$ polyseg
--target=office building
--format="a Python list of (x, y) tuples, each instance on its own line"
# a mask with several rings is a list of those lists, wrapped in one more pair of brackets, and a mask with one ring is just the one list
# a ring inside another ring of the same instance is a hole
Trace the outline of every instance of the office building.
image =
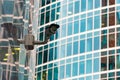
[(44, 40), (44, 33), (45, 27), (52, 23), (56, 23), (60, 25), (59, 29), (55, 35), (51, 36), (50, 41), (48, 44), (42, 46), (40, 45), (36, 47), (37, 51), (37, 57), (36, 62), (37, 60), (36, 72), (37, 80), (120, 80), (120, 27), (120, 0), (41, 0), (39, 1), (38, 30), (37, 34), (39, 40)]

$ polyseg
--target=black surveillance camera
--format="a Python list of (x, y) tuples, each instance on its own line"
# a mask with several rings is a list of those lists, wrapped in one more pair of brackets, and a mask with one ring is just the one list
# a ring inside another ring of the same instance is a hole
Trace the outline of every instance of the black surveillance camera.
[(50, 28), (50, 32), (53, 34), (55, 34), (56, 31), (59, 27), (59, 25), (55, 24), (51, 24), (49, 28)]
[(55, 34), (57, 30), (59, 27), (59, 25), (57, 24), (51, 24), (50, 26), (46, 28), (45, 33), (45, 39), (49, 39), (51, 35)]

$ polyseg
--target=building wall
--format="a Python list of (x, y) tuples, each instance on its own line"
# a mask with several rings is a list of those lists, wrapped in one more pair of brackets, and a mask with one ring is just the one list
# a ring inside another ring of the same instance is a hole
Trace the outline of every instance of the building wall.
[(35, 52), (36, 54), (35, 50), (30, 51), (26, 51), (25, 47), (24, 49), (24, 44), (20, 44), (20, 45), (13, 40), (13, 38), (22, 39), (23, 39), (24, 35), (27, 34), (28, 34), (28, 27), (30, 27), (34, 26), (34, 29), (37, 25), (35, 19), (35, 14), (34, 9), (37, 9), (36, 5), (37, 1), (38, 0), (35, 0), (35, 7), (34, 4), (34, 0), (0, 0), (0, 80), (34, 80), (35, 76), (35, 63), (36, 57)]
[(120, 61), (120, 47), (119, 49), (120, 43), (119, 39), (120, 35), (120, 0), (41, 0), (39, 1), (38, 28), (37, 30), (38, 40), (44, 40), (45, 32), (44, 34), (45, 29), (48, 25), (52, 23), (56, 23), (60, 25), (60, 27), (55, 35), (51, 36), (50, 41), (47, 45), (37, 46), (37, 63), (36, 70), (37, 80), (119, 80), (120, 78), (120, 69), (119, 63)]

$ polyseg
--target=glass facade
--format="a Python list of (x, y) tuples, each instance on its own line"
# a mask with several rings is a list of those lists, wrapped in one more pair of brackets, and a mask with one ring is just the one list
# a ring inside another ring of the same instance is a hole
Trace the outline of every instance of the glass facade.
[[(19, 39), (23, 39), (23, 36), (28, 33), (28, 27), (31, 27), (32, 24), (34, 26), (33, 31), (34, 29), (33, 34), (35, 30), (37, 24), (35, 23), (36, 21), (36, 16), (35, 18), (36, 13), (32, 11), (35, 9), (37, 9), (37, 6), (34, 6), (35, 5), (39, 3), (37, 1), (34, 3), (34, 0), (0, 0), (0, 80), (34, 80), (35, 76), (35, 60), (36, 56), (32, 53), (35, 53), (35, 50), (31, 51), (26, 51), (23, 44), (20, 44), (20, 45), (14, 40)], [(33, 9), (33, 5), (34, 7)]]
[(37, 39), (40, 40), (44, 40), (45, 32), (44, 34), (45, 29), (48, 25), (52, 23), (56, 23), (60, 25), (60, 27), (56, 33), (52, 36), (50, 38), (50, 43), (49, 41), (46, 45), (38, 46), (37, 45), (36, 64), (37, 64), (36, 69), (36, 75), (37, 79), (35, 80), (120, 80), (120, 72), (119, 68), (120, 68), (119, 64), (120, 60), (120, 47), (119, 49), (120, 43), (120, 12), (120, 0), (40, 0), (39, 3), (38, 8), (39, 6), (38, 18)]

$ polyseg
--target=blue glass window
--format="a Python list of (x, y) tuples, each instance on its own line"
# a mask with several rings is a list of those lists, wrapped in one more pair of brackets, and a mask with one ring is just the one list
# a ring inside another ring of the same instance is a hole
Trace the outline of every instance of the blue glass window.
[(65, 52), (66, 48), (65, 50), (65, 45), (63, 45), (62, 44), (61, 49), (60, 53), (61, 51), (60, 58), (66, 57), (65, 56)]
[(67, 46), (67, 56), (71, 56), (72, 52), (72, 43), (68, 43)]
[(53, 59), (53, 48), (49, 49), (49, 61), (52, 61)]
[(86, 0), (81, 0), (81, 12), (85, 11), (86, 9)]
[(62, 17), (66, 17), (67, 15), (67, 5), (63, 5), (62, 8)]
[(117, 33), (117, 40), (116, 43), (117, 41), (117, 46), (120, 46), (120, 33)]
[(60, 66), (60, 71), (59, 69), (60, 73), (59, 76), (60, 74), (60, 79), (63, 79), (64, 77), (64, 70), (65, 70), (64, 66)]
[(73, 54), (78, 54), (78, 41), (76, 42), (74, 42), (73, 45)]
[(90, 51), (92, 51), (92, 38), (88, 38), (87, 41), (87, 49), (88, 53)]
[(67, 30), (68, 28), (67, 35), (72, 35), (72, 23), (68, 23), (68, 27)]
[(101, 49), (106, 48), (107, 48), (107, 35), (103, 35), (101, 38)]
[(72, 72), (72, 76), (77, 76), (78, 74), (78, 63), (73, 63)]
[(120, 12), (117, 12), (116, 14), (117, 18), (116, 16), (117, 20), (117, 24), (120, 24)]
[(100, 45), (100, 41), (99, 37), (95, 37), (94, 40), (94, 50), (98, 50)]
[(67, 64), (66, 67), (66, 78), (70, 77), (71, 75), (71, 64)]
[(43, 63), (47, 62), (48, 55), (48, 51), (46, 49), (44, 52), (44, 57), (43, 55), (44, 59), (43, 57)]
[(94, 19), (94, 29), (96, 29), (100, 28), (100, 16), (95, 16)]
[(42, 53), (41, 51), (38, 55), (38, 65), (41, 64), (42, 64)]
[(86, 80), (92, 80), (92, 76), (88, 76), (87, 75)]
[(61, 33), (61, 37), (65, 37), (66, 35), (66, 24), (64, 24), (63, 26), (62, 24), (61, 30), (62, 28)]
[[(49, 69), (48, 72), (48, 80), (52, 80), (52, 69)], [(44, 76), (44, 75), (43, 74), (43, 76)], [(47, 75), (46, 74), (46, 76), (47, 76)]]
[(99, 58), (95, 58), (97, 59), (94, 59), (94, 62), (93, 67), (94, 65), (93, 70), (94, 72), (98, 72), (99, 70), (99, 65), (100, 63)]
[[(68, 4), (68, 15), (72, 15), (73, 13), (73, 3), (69, 3), (71, 4)], [(65, 6), (66, 8), (66, 5)], [(67, 11), (67, 10), (66, 9), (66, 11)]]
[(116, 3), (119, 4), (120, 4), (120, 0), (116, 0)]
[(93, 20), (92, 22), (93, 18), (88, 18), (87, 21), (87, 30), (92, 30), (93, 22)]
[[(86, 20), (84, 19), (82, 20), (81, 21), (80, 28), (80, 32), (84, 32), (86, 29)], [(85, 0), (81, 0), (83, 1)]]
[(99, 8), (100, 6), (100, 0), (95, 0), (94, 3), (95, 1), (94, 5), (95, 3), (95, 8)]
[(89, 10), (93, 9), (93, 0), (88, 0), (88, 10)]
[(78, 33), (79, 31), (79, 21), (75, 21), (74, 24), (74, 34)]
[(79, 73), (80, 75), (85, 73), (85, 62), (83, 61), (82, 60), (79, 64)]
[(87, 60), (86, 63), (86, 73), (91, 73), (92, 71), (92, 60)]
[(13, 14), (14, 6), (14, 1), (5, 0), (4, 2), (3, 0), (3, 4), (2, 7), (3, 5), (2, 13), (5, 14)]
[(85, 40), (81, 40), (80, 43), (80, 53), (84, 53), (85, 51)]
[(52, 80), (58, 80), (58, 67), (54, 68), (54, 77), (53, 75), (54, 79)]
[(117, 69), (120, 69), (120, 55), (117, 55), (117, 61), (116, 59)]
[(41, 0), (42, 2), (42, 6), (46, 5), (45, 4), (45, 0)]
[[(51, 21), (54, 21), (55, 19), (55, 10), (54, 8), (51, 12)], [(49, 14), (49, 16), (50, 16), (50, 15)]]
[(44, 14), (45, 13), (41, 14), (41, 25), (43, 25), (45, 21), (44, 20)]
[(109, 56), (109, 70), (115, 69), (115, 56)]
[(75, 3), (75, 10), (74, 8), (75, 12), (74, 10), (75, 15), (77, 13), (79, 13), (80, 8), (79, 10), (80, 7), (80, 3), (81, 2), (77, 1)]

